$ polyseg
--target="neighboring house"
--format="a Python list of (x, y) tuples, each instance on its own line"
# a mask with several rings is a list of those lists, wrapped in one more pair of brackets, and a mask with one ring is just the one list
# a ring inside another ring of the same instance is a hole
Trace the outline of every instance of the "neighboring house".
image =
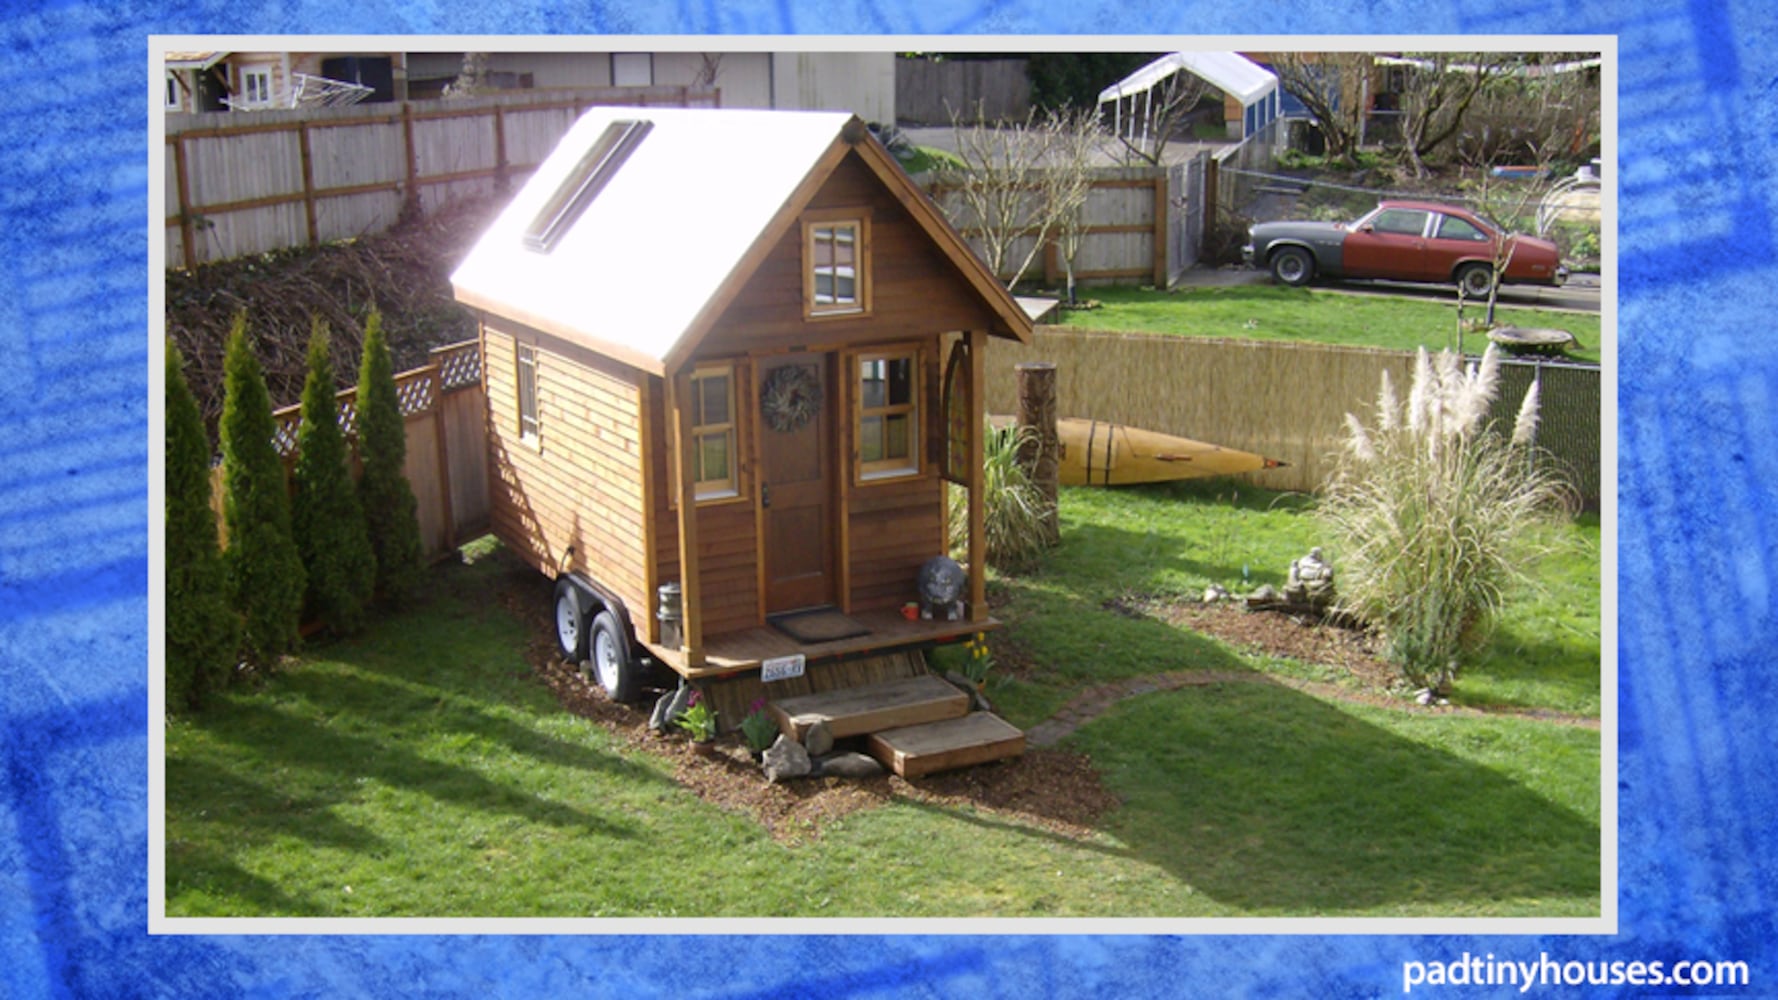
[(182, 51), (164, 54), (164, 109), (170, 112), (250, 111), (289, 107), (305, 93), (310, 104), (330, 93), (339, 94), (343, 88), (326, 86), (322, 81), (348, 85), (354, 99), (372, 102), (402, 99), (397, 86), (405, 77), (403, 53), (348, 52), (344, 53), (288, 52)]
[[(620, 86), (708, 86), (720, 89), (723, 108), (848, 111), (872, 123), (895, 121), (895, 72), (893, 52), (747, 52), (633, 51), (629, 52), (488, 52), (486, 68), (494, 86), (501, 88), (569, 89)], [(434, 96), (461, 71), (463, 52), (416, 53), (407, 55), (410, 84), (414, 97)]]
[[(811, 674), (855, 659), (957, 640), (991, 626), (984, 597), (981, 361), (990, 337), (1028, 341), (1031, 321), (856, 116), (825, 112), (599, 108), (588, 110), (487, 231), (451, 278), (457, 299), (478, 313), (487, 393), (494, 534), (557, 585), (554, 621), (565, 656), (594, 659), (608, 692), (633, 696), (642, 655), (703, 686), (732, 681), (743, 687), (720, 702), (732, 727), (760, 689), (762, 663), (805, 653)], [(910, 622), (902, 615), (924, 563), (947, 550), (947, 483), (961, 483), (974, 506), (963, 619)], [(866, 634), (833, 643), (798, 640), (769, 626), (780, 613), (825, 606), (856, 621)], [(655, 614), (663, 584), (680, 588), (681, 619)]]

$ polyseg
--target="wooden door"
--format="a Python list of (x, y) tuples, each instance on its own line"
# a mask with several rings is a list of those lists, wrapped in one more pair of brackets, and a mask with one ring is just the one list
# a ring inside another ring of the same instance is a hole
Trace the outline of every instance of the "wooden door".
[(824, 354), (802, 354), (762, 360), (757, 366), (756, 405), (759, 409), (760, 466), (759, 485), (762, 510), (762, 575), (767, 614), (834, 603), (834, 501), (833, 415), (839, 406), (832, 390), (831, 357)]

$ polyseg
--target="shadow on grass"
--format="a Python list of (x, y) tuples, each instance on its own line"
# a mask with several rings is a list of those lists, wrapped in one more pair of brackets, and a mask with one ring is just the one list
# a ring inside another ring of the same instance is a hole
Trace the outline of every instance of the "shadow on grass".
[[(1413, 740), (1277, 684), (1228, 684), (1159, 694), (1129, 701), (1077, 732), (1069, 744), (1091, 755), (1125, 806), (1104, 824), (1130, 852), (1216, 900), (1255, 913), (1306, 915), (1409, 907), (1468, 915), (1478, 907), (1511, 911), (1513, 901), (1599, 897), (1600, 829), (1598, 822), (1539, 794), (1488, 766)], [(1428, 718), (1414, 724), (1475, 727), (1474, 722)], [(1597, 735), (1550, 731), (1548, 739), (1597, 739)]]

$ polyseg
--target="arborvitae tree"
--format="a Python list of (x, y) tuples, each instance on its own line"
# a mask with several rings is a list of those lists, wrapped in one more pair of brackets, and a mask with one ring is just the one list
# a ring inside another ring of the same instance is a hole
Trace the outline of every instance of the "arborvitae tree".
[(295, 488), (292, 503), (294, 537), (307, 575), (307, 615), (344, 634), (361, 628), (375, 587), (376, 567), (363, 512), (349, 471), (346, 443), (339, 425), (334, 378), (326, 326), (317, 317), (312, 325), (298, 443), (299, 451), (294, 471)]
[(283, 467), (273, 442), (275, 426), (263, 372), (247, 340), (245, 314), (236, 317), (225, 354), (225, 399), (220, 427), (226, 486), (224, 518), (228, 537), (225, 561), (229, 573), (233, 606), (243, 616), (245, 652), (253, 663), (267, 667), (296, 646), (306, 582), (302, 563), (291, 533), (290, 503)]
[(418, 582), (422, 553), (415, 497), (403, 471), (406, 444), (405, 429), (394, 381), (393, 369), (379, 313), (373, 310), (367, 320), (357, 391), (358, 446), (362, 468), (358, 489), (377, 566), (377, 588), (383, 600), (398, 606), (410, 597)]
[(165, 695), (168, 710), (199, 706), (206, 693), (224, 684), (235, 661), (239, 631), (238, 618), (229, 605), (226, 574), (220, 549), (216, 516), (211, 506), (210, 448), (198, 405), (184, 378), (182, 357), (169, 337), (165, 365), (165, 564), (166, 580)]

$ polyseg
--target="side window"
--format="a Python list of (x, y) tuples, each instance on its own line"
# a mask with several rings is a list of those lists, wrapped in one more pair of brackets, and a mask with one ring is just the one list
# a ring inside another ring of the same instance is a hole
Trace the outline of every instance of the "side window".
[(727, 366), (695, 369), (691, 381), (692, 434), (694, 450), (695, 494), (698, 499), (735, 496), (738, 488), (736, 473), (736, 430), (733, 368)]
[(180, 96), (180, 86), (173, 72), (169, 71), (165, 75), (165, 91), (164, 109), (169, 110), (179, 110), (181, 105)]
[(915, 474), (920, 471), (920, 369), (917, 351), (861, 355), (857, 361), (857, 417), (858, 477), (868, 479)]
[(1424, 231), (1428, 215), (1426, 211), (1403, 209), (1391, 209), (1378, 213), (1373, 220), (1373, 227), (1376, 232), (1413, 236), (1421, 235)]
[(519, 432), (521, 440), (534, 443), (540, 438), (537, 385), (537, 352), (535, 346), (518, 344), (516, 355), (516, 372)]
[(1489, 236), (1464, 219), (1454, 216), (1442, 216), (1437, 233), (1439, 238), (1444, 239), (1486, 242)]
[(272, 71), (270, 66), (250, 66), (241, 68), (241, 103), (246, 106), (258, 107), (269, 106), (272, 102)]
[(805, 313), (809, 317), (858, 314), (869, 310), (869, 219), (858, 214), (842, 217), (807, 219), (804, 223), (804, 285)]

